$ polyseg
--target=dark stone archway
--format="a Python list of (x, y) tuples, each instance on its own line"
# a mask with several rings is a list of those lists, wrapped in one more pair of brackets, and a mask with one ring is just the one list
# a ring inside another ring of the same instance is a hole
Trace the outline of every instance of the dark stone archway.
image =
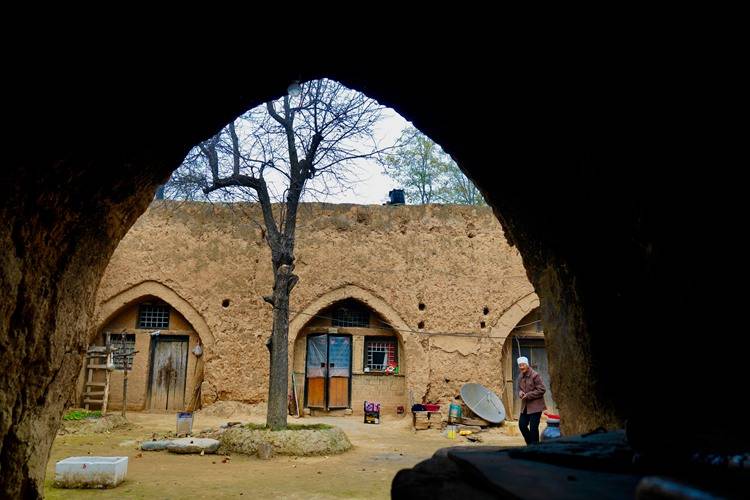
[[(413, 63), (410, 58), (392, 58), (388, 69), (343, 58), (312, 67), (234, 67), (231, 79), (195, 69), (197, 58), (160, 60), (145, 52), (136, 56), (72, 61), (57, 54), (14, 67), (14, 75), (22, 75), (5, 92), (15, 102), (5, 117), (16, 133), (5, 139), (14, 145), (0, 172), (0, 367), (0, 492), (10, 497), (40, 495), (49, 450), (90, 329), (96, 289), (112, 251), (189, 148), (244, 110), (282, 92), (291, 80), (332, 76), (394, 108), (445, 147), (476, 182), (500, 218), (511, 242), (518, 246), (541, 301), (555, 393), (570, 433), (600, 426), (620, 426), (628, 419), (638, 446), (748, 447), (748, 439), (732, 436), (730, 419), (711, 419), (696, 430), (686, 424), (682, 436), (641, 425), (656, 413), (691, 406), (696, 394), (730, 410), (738, 389), (731, 383), (717, 383), (710, 369), (716, 350), (706, 350), (704, 335), (715, 319), (699, 312), (736, 308), (727, 268), (741, 260), (737, 247), (718, 246), (739, 228), (731, 177), (723, 178), (718, 164), (719, 130), (706, 127), (710, 112), (696, 104), (701, 89), (686, 85), (687, 67), (612, 54), (573, 59), (568, 55), (513, 59), (490, 52)], [(727, 353), (721, 380), (740, 379), (740, 369)], [(497, 79), (473, 61), (483, 57), (497, 65)], [(554, 370), (564, 356), (567, 371)]]

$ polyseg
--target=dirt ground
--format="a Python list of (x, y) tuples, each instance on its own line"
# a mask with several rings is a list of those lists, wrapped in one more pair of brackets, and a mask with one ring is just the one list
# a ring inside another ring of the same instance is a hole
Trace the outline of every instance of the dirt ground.
[[(253, 498), (389, 498), (391, 480), (398, 470), (410, 467), (429, 457), (439, 448), (470, 444), (463, 438), (449, 439), (436, 430), (411, 431), (411, 417), (385, 417), (380, 425), (363, 424), (362, 417), (307, 417), (303, 419), (289, 418), (290, 422), (307, 423), (326, 423), (340, 427), (347, 433), (354, 449), (341, 455), (318, 457), (276, 457), (266, 461), (253, 457), (233, 455), (225, 464), (221, 455), (179, 455), (166, 452), (141, 452), (138, 448), (139, 441), (150, 437), (152, 433), (175, 431), (175, 414), (129, 413), (130, 428), (103, 434), (70, 434), (58, 436), (54, 442), (47, 470), (45, 489), (47, 498), (211, 498), (249, 496)], [(74, 490), (58, 489), (53, 486), (55, 462), (67, 457), (88, 455), (129, 456), (127, 479), (116, 488), (109, 490)], [(230, 421), (263, 422), (262, 417), (233, 414), (230, 418), (197, 414), (192, 428), (195, 432)], [(481, 434), (484, 444), (510, 446), (523, 445), (523, 440), (519, 435), (508, 436), (498, 428)]]

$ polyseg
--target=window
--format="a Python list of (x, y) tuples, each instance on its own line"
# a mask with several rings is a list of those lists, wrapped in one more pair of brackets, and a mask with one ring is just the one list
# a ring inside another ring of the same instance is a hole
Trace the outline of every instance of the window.
[(355, 305), (346, 305), (338, 308), (334, 310), (332, 320), (332, 326), (337, 327), (369, 327), (370, 313), (366, 307)]
[[(111, 346), (113, 350), (113, 359), (116, 370), (125, 370), (125, 357), (117, 355), (123, 351), (123, 348), (125, 352), (131, 352), (135, 351), (135, 334), (125, 334), (123, 339), (123, 334), (117, 333), (107, 333), (107, 341)], [(134, 354), (127, 356), (129, 369), (132, 369), (133, 365)]]
[(385, 372), (387, 367), (390, 365), (398, 366), (398, 340), (394, 337), (367, 337), (365, 340), (365, 371), (372, 372)]
[(153, 304), (145, 303), (140, 305), (139, 309), (138, 328), (145, 329), (157, 329), (161, 328), (165, 329), (169, 329), (169, 321), (170, 307), (165, 304)]

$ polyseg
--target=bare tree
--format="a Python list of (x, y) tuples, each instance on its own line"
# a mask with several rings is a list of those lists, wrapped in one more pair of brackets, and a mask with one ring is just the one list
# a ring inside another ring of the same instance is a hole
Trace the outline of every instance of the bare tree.
[(261, 208), (263, 233), (271, 251), (274, 282), (272, 294), (263, 297), (273, 308), (273, 329), (267, 345), (270, 352), (270, 373), (267, 424), (272, 430), (287, 427), (289, 297), (299, 278), (294, 273), (295, 234), (299, 204), (305, 192), (313, 196), (341, 189), (354, 179), (357, 159), (372, 157), (381, 153), (374, 135), (374, 125), (380, 118), (383, 108), (374, 101), (333, 81), (324, 79), (305, 83), (296, 87), (297, 92), (249, 111), (228, 125), (215, 136), (201, 143), (191, 151), (173, 175), (165, 190), (167, 198), (196, 199), (203, 197), (228, 201), (257, 201)]

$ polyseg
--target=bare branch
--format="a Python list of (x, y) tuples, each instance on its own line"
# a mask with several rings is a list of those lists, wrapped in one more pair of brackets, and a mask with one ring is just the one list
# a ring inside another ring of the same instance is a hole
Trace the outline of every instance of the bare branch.
[(266, 105), (267, 109), (270, 116), (280, 124), (286, 128), (287, 126), (286, 120), (279, 115), (275, 110), (273, 102), (270, 101), (266, 103)]

